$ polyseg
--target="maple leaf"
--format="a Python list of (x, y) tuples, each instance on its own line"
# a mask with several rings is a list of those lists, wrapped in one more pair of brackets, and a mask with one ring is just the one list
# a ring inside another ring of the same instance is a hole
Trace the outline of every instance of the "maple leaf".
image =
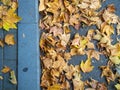
[(81, 70), (85, 73), (87, 72), (91, 72), (93, 70), (94, 66), (91, 65), (91, 59), (89, 58), (85, 61), (87, 62), (83, 62), (83, 60), (80, 65)]
[(4, 30), (8, 31), (10, 31), (8, 30), (12, 28), (17, 29), (16, 23), (20, 21), (22, 19), (18, 16), (16, 15), (18, 14), (16, 14), (14, 9), (9, 9), (6, 13), (6, 15), (2, 17), (3, 25), (3, 29), (6, 29)]

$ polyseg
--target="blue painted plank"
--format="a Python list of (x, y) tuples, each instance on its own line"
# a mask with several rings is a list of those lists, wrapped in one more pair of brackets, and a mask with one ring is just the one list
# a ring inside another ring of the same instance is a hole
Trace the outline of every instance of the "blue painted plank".
[(15, 45), (12, 46), (5, 44), (4, 51), (4, 60), (17, 60), (17, 30), (13, 30), (15, 29), (8, 31), (10, 32), (4, 31), (4, 37), (8, 34), (13, 34), (15, 39), (15, 43), (16, 41)]
[(39, 35), (38, 24), (19, 24), (18, 31), (18, 42), (19, 40), (18, 45), (18, 84), (19, 82), (18, 86), (18, 90), (39, 90), (40, 88), (40, 72), (39, 68), (40, 70), (39, 54)]
[[(9, 73), (5, 74), (4, 73), (4, 77), (3, 81), (4, 79), (3, 86), (3, 90), (17, 90), (17, 86), (10, 83), (9, 81), (9, 77), (10, 77)], [(17, 74), (16, 69), (17, 65), (16, 67), (16, 61), (14, 60), (12, 61), (4, 61), (4, 66), (8, 66), (9, 67), (13, 70), (14, 70), (16, 74)], [(17, 75), (16, 75), (16, 76), (17, 76)]]
[(22, 16), (22, 19), (20, 23), (37, 23), (38, 21), (38, 1), (40, 0), (18, 0), (19, 4), (18, 13), (21, 18)]
[[(2, 69), (3, 63), (3, 49), (4, 48), (0, 47), (0, 71)], [(0, 30), (0, 39), (3, 39), (3, 32), (4, 31)], [(2, 90), (2, 82), (4, 81), (0, 80), (0, 90)], [(1, 75), (1, 74), (0, 73), (0, 75)]]

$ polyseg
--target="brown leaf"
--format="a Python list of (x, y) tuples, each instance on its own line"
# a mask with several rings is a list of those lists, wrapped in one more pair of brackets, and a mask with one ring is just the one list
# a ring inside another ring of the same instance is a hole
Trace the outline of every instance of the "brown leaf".
[(91, 87), (86, 89), (87, 90), (107, 90), (107, 88), (105, 84), (103, 83), (101, 83), (93, 79), (90, 79), (90, 81), (86, 81), (87, 86)]
[(109, 6), (108, 4), (107, 10), (112, 13), (114, 13), (116, 9), (114, 5), (115, 4), (110, 4)]
[(3, 47), (4, 47), (4, 43), (3, 40), (0, 40), (0, 46)]
[(100, 66), (100, 68), (102, 71), (101, 77), (105, 76), (106, 79), (109, 85), (110, 82), (115, 80), (115, 76), (109, 66)]
[(15, 44), (14, 35), (12, 34), (7, 34), (5, 37), (5, 43), (9, 45), (14, 45)]
[(69, 53), (64, 53), (64, 59), (68, 61), (69, 60), (71, 59), (71, 54)]

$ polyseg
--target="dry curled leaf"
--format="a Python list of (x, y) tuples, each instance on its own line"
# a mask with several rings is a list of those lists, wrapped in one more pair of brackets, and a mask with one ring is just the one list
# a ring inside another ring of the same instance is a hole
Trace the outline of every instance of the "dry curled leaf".
[(77, 72), (75, 73), (74, 74), (74, 78), (72, 79), (74, 88), (74, 90), (84, 90), (84, 83), (81, 79), (80, 81), (81, 77), (81, 75)]
[(93, 79), (92, 80), (91, 78), (89, 82), (87, 79), (86, 84), (88, 86), (90, 87), (84, 90), (107, 90), (107, 88), (105, 84), (103, 83), (101, 83)]
[(105, 24), (107, 23), (102, 23), (101, 26), (101, 32), (107, 34), (105, 35), (109, 36), (114, 33), (114, 28), (110, 25)]
[(84, 62), (83, 60), (80, 65), (81, 70), (85, 73), (90, 72), (93, 70), (94, 66), (92, 66), (91, 61), (91, 59), (89, 58)]
[(113, 72), (112, 71), (109, 66), (100, 66), (100, 67), (102, 71), (101, 77), (105, 76), (108, 83), (109, 85), (110, 81), (114, 81), (115, 80), (115, 76)]
[(15, 44), (14, 35), (12, 34), (7, 34), (5, 37), (5, 43), (9, 45), (14, 45)]
[(1, 71), (2, 73), (6, 73), (10, 72), (11, 69), (7, 66), (4, 66), (2, 70)]
[(69, 53), (64, 53), (64, 56), (65, 60), (70, 60), (71, 58), (71, 54)]
[(86, 51), (87, 56), (91, 58), (95, 58), (96, 60), (100, 60), (100, 53), (98, 51), (94, 50), (90, 50)]

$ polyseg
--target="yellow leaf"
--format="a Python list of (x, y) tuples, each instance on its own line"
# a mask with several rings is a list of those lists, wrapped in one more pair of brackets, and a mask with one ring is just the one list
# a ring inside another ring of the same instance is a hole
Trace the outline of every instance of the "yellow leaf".
[(12, 0), (1, 0), (1, 2), (5, 5), (10, 5)]
[(115, 64), (120, 64), (120, 58), (117, 56), (111, 56), (109, 57), (111, 61)]
[(85, 61), (87, 62), (83, 62), (83, 60), (80, 65), (81, 70), (85, 73), (87, 72), (91, 72), (93, 70), (94, 66), (91, 65), (91, 59), (89, 58)]
[(120, 84), (116, 84), (115, 86), (117, 90), (120, 90)]
[(48, 90), (61, 90), (61, 86), (58, 84), (54, 84), (56, 85), (50, 86), (49, 85)]
[(16, 15), (18, 14), (16, 14), (14, 9), (9, 9), (6, 13), (5, 17), (4, 15), (2, 19), (3, 21), (3, 28), (8, 31), (10, 31), (8, 30), (13, 28), (14, 29), (18, 28), (16, 27), (16, 23), (20, 21), (22, 19), (18, 16)]

